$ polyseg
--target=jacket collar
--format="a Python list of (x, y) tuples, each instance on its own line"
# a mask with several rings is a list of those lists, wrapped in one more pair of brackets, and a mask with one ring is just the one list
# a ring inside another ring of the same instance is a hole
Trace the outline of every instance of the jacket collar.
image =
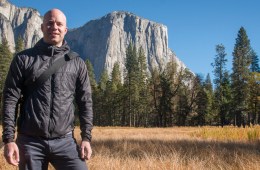
[(63, 40), (63, 45), (60, 47), (55, 46), (50, 44), (44, 43), (43, 38), (41, 39), (35, 44), (35, 48), (37, 48), (37, 50), (39, 53), (39, 54), (42, 58), (44, 60), (48, 59), (49, 57), (53, 57), (54, 55), (54, 57), (58, 55), (63, 55), (69, 52), (70, 48), (65, 40)]

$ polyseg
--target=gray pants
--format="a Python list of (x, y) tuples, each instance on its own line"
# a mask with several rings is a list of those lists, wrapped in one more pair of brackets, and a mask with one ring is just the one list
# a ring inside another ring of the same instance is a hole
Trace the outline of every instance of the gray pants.
[(20, 155), (19, 170), (48, 170), (48, 164), (51, 163), (55, 169), (60, 170), (86, 170), (88, 169), (85, 161), (80, 158), (80, 154), (79, 149), (75, 140), (72, 135), (73, 134), (68, 134), (60, 138), (48, 140), (36, 137), (26, 136), (27, 135), (18, 134), (16, 142), (18, 146)]

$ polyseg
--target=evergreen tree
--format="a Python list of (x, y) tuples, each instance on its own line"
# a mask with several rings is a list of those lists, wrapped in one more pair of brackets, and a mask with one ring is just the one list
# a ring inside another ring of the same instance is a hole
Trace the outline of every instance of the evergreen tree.
[(109, 102), (109, 107), (107, 107), (111, 110), (109, 110), (111, 117), (111, 125), (114, 126), (116, 125), (117, 126), (121, 125), (122, 116), (121, 114), (123, 109), (122, 107), (123, 103), (122, 96), (123, 91), (122, 88), (123, 87), (121, 81), (121, 75), (118, 62), (116, 62), (113, 67), (113, 69), (111, 73), (111, 79), (108, 85), (108, 93), (107, 93), (110, 99)]
[(92, 63), (87, 59), (85, 62), (86, 66), (87, 66), (89, 78), (92, 91), (93, 110), (94, 117), (93, 120), (96, 125), (100, 125), (101, 119), (99, 112), (100, 114), (100, 109), (99, 104), (101, 103), (100, 100), (102, 100), (101, 97), (102, 95), (99, 89), (98, 88), (97, 81), (96, 83), (95, 75)]
[(6, 77), (8, 73), (9, 68), (12, 60), (13, 56), (10, 50), (9, 51), (9, 46), (7, 41), (8, 40), (4, 39), (2, 40), (2, 44), (0, 44), (0, 75), (0, 109), (1, 111), (2, 103), (2, 94)]
[(174, 62), (168, 62), (165, 69), (162, 73), (161, 76), (162, 83), (161, 81), (162, 90), (162, 94), (161, 103), (165, 110), (161, 109), (164, 113), (163, 114), (164, 119), (163, 126), (172, 126), (176, 120), (176, 116), (175, 115), (177, 111), (176, 109), (177, 107), (178, 101), (177, 103), (178, 96), (178, 92), (184, 81), (184, 77), (185, 71), (182, 67), (178, 71), (178, 67), (176, 63)]
[(94, 117), (94, 123), (95, 121), (97, 125), (102, 126), (108, 126), (110, 122), (108, 110), (109, 104), (108, 106), (109, 96), (108, 97), (107, 94), (108, 88), (107, 90), (108, 82), (109, 78), (107, 70), (105, 70), (101, 73), (100, 82), (98, 83), (98, 87), (95, 94), (95, 107), (93, 107), (96, 117)]
[(151, 70), (151, 76), (149, 80), (149, 87), (148, 85), (150, 92), (149, 92), (151, 95), (152, 96), (150, 101), (151, 103), (152, 112), (151, 110), (152, 114), (153, 112), (152, 119), (154, 120), (152, 124), (153, 126), (157, 126), (158, 128), (162, 124), (160, 119), (160, 99), (162, 95), (162, 91), (160, 81), (160, 73), (158, 69), (159, 68), (153, 67)]
[(101, 73), (99, 85), (99, 89), (100, 89), (102, 93), (106, 93), (105, 92), (107, 88), (107, 84), (109, 80), (109, 76), (107, 70), (106, 69)]
[(207, 105), (206, 112), (207, 114), (205, 116), (205, 123), (209, 124), (209, 125), (214, 121), (214, 117), (213, 104), (214, 99), (213, 88), (210, 76), (210, 74), (207, 74), (204, 84), (204, 90), (207, 96)]
[(148, 115), (150, 107), (148, 107), (149, 97), (148, 88), (147, 90), (148, 85), (147, 80), (148, 78), (146, 57), (144, 53), (144, 51), (142, 47), (141, 46), (138, 50), (138, 74), (137, 72), (138, 80), (137, 80), (139, 96), (137, 104), (137, 119), (136, 126), (140, 126), (143, 125), (147, 126)]
[(195, 110), (196, 108), (196, 100), (198, 92), (200, 89), (200, 82), (197, 76), (193, 76), (195, 75), (187, 69), (184, 70), (183, 79), (179, 92), (179, 97), (178, 101), (179, 105), (177, 106), (178, 110), (181, 110), (181, 112), (178, 112), (177, 117), (177, 125), (181, 126), (188, 125), (195, 125), (196, 123), (193, 119)]
[(259, 60), (258, 56), (254, 50), (252, 48), (251, 53), (251, 64), (250, 68), (251, 72), (258, 72), (259, 74), (260, 70), (259, 65)]
[(221, 113), (220, 111), (221, 114), (220, 114), (222, 122), (222, 125), (226, 124), (230, 124), (231, 122), (232, 116), (230, 111), (231, 109), (232, 95), (231, 92), (231, 82), (229, 73), (226, 71), (224, 74), (224, 76), (222, 84), (222, 102), (220, 109)]
[(92, 90), (93, 91), (95, 91), (97, 87), (97, 83), (95, 77), (94, 69), (92, 63), (91, 64), (90, 60), (87, 59), (85, 63), (86, 63), (88, 71), (88, 73), (89, 77)]
[(206, 90), (210, 92), (211, 93), (213, 93), (213, 88), (210, 75), (209, 72), (206, 77), (204, 85)]
[(214, 81), (216, 88), (220, 87), (223, 81), (223, 76), (226, 71), (226, 65), (227, 61), (226, 56), (228, 54), (226, 54), (224, 45), (221, 44), (216, 46), (216, 51), (217, 53), (214, 59), (214, 63), (212, 63), (212, 65), (214, 69), (214, 77), (215, 75)]
[(162, 127), (166, 127), (168, 126), (168, 122), (170, 115), (172, 112), (172, 99), (173, 95), (171, 89), (171, 83), (168, 76), (166, 71), (164, 71), (160, 76), (160, 82), (162, 91), (162, 95), (160, 99), (160, 103), (159, 108), (160, 112), (159, 113), (159, 126)]
[(249, 107), (250, 113), (247, 115), (249, 116), (248, 119), (250, 122), (250, 123), (255, 124), (260, 123), (260, 116), (258, 116), (258, 112), (260, 115), (260, 100), (259, 102), (260, 96), (260, 74), (259, 61), (258, 56), (254, 50), (252, 48), (251, 51), (251, 62), (250, 71), (251, 71), (250, 75), (249, 86), (250, 92), (249, 103)]
[(16, 41), (15, 50), (15, 52), (16, 54), (22, 51), (23, 49), (24, 51), (24, 42), (21, 36), (19, 36)]
[(249, 108), (248, 121), (252, 124), (259, 124), (260, 122), (257, 120), (259, 120), (258, 115), (259, 117), (258, 113), (260, 112), (260, 78), (260, 73), (258, 72), (252, 72), (250, 73), (249, 86)]
[(216, 46), (216, 53), (217, 53), (214, 59), (214, 63), (212, 63), (212, 65), (214, 69), (214, 73), (215, 79), (214, 77), (215, 89), (215, 105), (220, 122), (221, 126), (224, 126), (226, 123), (226, 118), (228, 110), (224, 109), (226, 108), (226, 89), (224, 88), (227, 88), (225, 83), (227, 82), (225, 75), (227, 75), (226, 62), (227, 62), (225, 49), (224, 45), (221, 44)]
[(129, 125), (131, 126), (135, 126), (136, 112), (136, 107), (135, 107), (138, 103), (139, 93), (138, 86), (138, 74), (139, 76), (138, 60), (137, 51), (135, 45), (130, 44), (127, 49), (126, 54), (126, 62), (125, 64), (126, 68), (125, 87), (128, 92), (128, 103), (129, 121)]
[(111, 75), (111, 79), (113, 91), (117, 91), (118, 90), (122, 87), (121, 76), (119, 65), (119, 64), (117, 61), (114, 65)]
[(197, 75), (198, 85), (198, 92), (196, 96), (196, 101), (197, 109), (196, 107), (197, 117), (194, 119), (196, 120), (196, 124), (202, 126), (205, 124), (205, 120), (206, 116), (208, 113), (208, 104), (209, 102), (208, 97), (206, 91), (205, 85), (201, 76), (199, 75)]
[(250, 49), (251, 51), (250, 42), (250, 41), (247, 36), (246, 31), (243, 27), (241, 27), (238, 33), (233, 53), (233, 62), (232, 71), (233, 71), (231, 76), (232, 80), (232, 97), (233, 95), (232, 103), (234, 114), (234, 121), (235, 125), (241, 126), (241, 125), (245, 126), (246, 120), (246, 115), (248, 111), (249, 89), (248, 83), (249, 79), (249, 69), (251, 58)]
[(183, 84), (180, 88), (180, 90), (178, 92), (177, 109), (176, 120), (176, 124), (179, 126), (185, 126), (187, 122), (187, 118), (189, 113), (190, 113), (189, 100), (187, 94), (186, 96), (186, 91), (187, 93), (189, 87), (185, 86), (185, 84)]

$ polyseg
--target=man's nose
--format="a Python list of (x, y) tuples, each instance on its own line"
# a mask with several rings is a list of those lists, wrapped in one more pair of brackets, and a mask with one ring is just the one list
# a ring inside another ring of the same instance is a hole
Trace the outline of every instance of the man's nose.
[(53, 27), (56, 29), (58, 28), (57, 24), (55, 22)]
[(58, 27), (56, 23), (53, 23), (51, 26), (52, 29), (57, 29)]

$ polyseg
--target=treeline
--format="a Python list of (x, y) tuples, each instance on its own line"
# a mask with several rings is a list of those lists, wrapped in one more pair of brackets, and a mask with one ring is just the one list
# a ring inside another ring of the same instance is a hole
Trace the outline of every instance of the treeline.
[[(170, 62), (163, 68), (150, 68), (150, 74), (147, 73), (146, 59), (142, 48), (138, 49), (131, 43), (127, 49), (126, 54), (125, 72), (121, 75), (118, 62), (115, 64), (111, 75), (104, 71), (99, 82), (95, 82), (94, 72), (90, 62), (87, 62), (90, 74), (93, 92), (94, 110), (94, 123), (98, 126), (132, 126), (157, 127), (211, 125), (218, 125), (222, 126), (227, 125), (243, 126), (260, 123), (260, 87), (259, 62), (258, 57), (250, 45), (250, 41), (245, 30), (242, 26), (237, 35), (236, 41), (232, 55), (233, 57), (232, 62), (233, 64), (231, 72), (227, 70), (226, 65), (228, 60), (224, 45), (220, 44), (216, 46), (216, 54), (212, 63), (214, 70), (214, 79), (213, 77), (214, 88), (209, 74), (204, 78), (199, 75), (195, 75), (187, 69), (179, 68), (174, 62)], [(124, 77), (123, 83), (120, 77)]]
[[(110, 76), (105, 69), (97, 83), (96, 81), (92, 64), (87, 59), (86, 64), (88, 68), (93, 95), (94, 123), (95, 126), (113, 126), (156, 127), (219, 125), (223, 126), (228, 125), (243, 126), (251, 124), (260, 124), (260, 75), (259, 62), (258, 57), (250, 45), (250, 41), (245, 30), (242, 26), (237, 35), (236, 41), (232, 55), (233, 57), (232, 61), (233, 65), (230, 71), (226, 68), (227, 61), (227, 55), (223, 44), (216, 45), (216, 54), (212, 63), (214, 70), (213, 84), (209, 73), (205, 78), (200, 75), (195, 75), (187, 69), (180, 68), (175, 62), (170, 62), (163, 68), (159, 67), (149, 68), (149, 74), (147, 71), (147, 60), (142, 48), (137, 49), (134, 44), (130, 44), (126, 50), (125, 71), (120, 73), (119, 63), (115, 63)], [(8, 48), (8, 43), (5, 40), (0, 46), (0, 71), (1, 77), (0, 88), (2, 97), (3, 83), (8, 70), (12, 56)], [(16, 53), (22, 49), (22, 39), (18, 38), (16, 46)]]

